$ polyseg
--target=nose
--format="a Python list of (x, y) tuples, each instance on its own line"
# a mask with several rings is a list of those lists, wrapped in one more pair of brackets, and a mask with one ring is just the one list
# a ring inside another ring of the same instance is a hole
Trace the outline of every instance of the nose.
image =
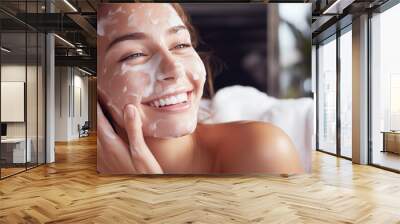
[(157, 78), (157, 80), (162, 81), (169, 81), (176, 80), (184, 76), (185, 72), (182, 64), (180, 63), (176, 59), (170, 52), (167, 52), (163, 54), (162, 55), (161, 63), (159, 69), (160, 69)]

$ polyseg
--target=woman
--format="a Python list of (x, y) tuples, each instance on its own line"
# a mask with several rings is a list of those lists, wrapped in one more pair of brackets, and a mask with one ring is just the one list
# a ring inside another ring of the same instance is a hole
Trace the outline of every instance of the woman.
[(290, 174), (303, 172), (299, 157), (292, 143), (286, 134), (278, 128), (270, 124), (258, 122), (237, 122), (217, 124), (197, 124), (197, 114), (206, 78), (206, 66), (195, 49), (197, 38), (187, 16), (178, 4), (137, 3), (121, 4), (100, 4), (98, 15), (98, 69), (99, 73), (98, 84), (99, 101), (98, 108), (98, 171), (102, 173), (144, 174), (179, 173), (204, 174), (219, 173), (259, 173)]

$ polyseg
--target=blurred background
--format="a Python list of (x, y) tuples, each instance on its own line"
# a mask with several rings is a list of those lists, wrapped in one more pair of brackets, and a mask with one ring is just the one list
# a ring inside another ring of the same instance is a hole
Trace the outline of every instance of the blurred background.
[(295, 3), (264, 4), (260, 3), (249, 4), (243, 3), (223, 3), (219, 4), (187, 3), (182, 5), (190, 15), (193, 24), (199, 33), (201, 41), (198, 50), (203, 51), (211, 51), (221, 68), (214, 75), (214, 90), (216, 91), (226, 86), (237, 85), (252, 86), (272, 96), (280, 98), (294, 98), (308, 96), (312, 96), (311, 89), (311, 4)]

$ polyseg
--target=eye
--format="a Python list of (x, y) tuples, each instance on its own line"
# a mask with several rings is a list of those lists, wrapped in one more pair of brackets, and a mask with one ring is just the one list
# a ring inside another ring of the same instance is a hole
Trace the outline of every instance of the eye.
[(177, 49), (181, 49), (191, 47), (191, 44), (187, 44), (185, 43), (183, 44), (179, 44), (172, 48), (172, 50)]
[(135, 53), (128, 55), (128, 56), (121, 59), (120, 58), (120, 62), (122, 62), (128, 60), (135, 59), (143, 56), (147, 56), (143, 53)]

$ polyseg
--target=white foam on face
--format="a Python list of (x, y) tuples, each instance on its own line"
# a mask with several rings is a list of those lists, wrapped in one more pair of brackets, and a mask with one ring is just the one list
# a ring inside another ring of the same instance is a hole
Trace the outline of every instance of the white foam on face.
[(186, 125), (186, 131), (189, 133), (193, 133), (196, 127), (197, 119), (197, 117), (195, 116), (193, 117), (195, 118), (189, 121), (188, 122)]
[(197, 125), (197, 120), (196, 116), (190, 116), (190, 118), (188, 118), (187, 116), (178, 122), (172, 122), (171, 120), (163, 119), (156, 120), (156, 121), (148, 125), (148, 131), (151, 133), (147, 133), (151, 136), (157, 138), (161, 138), (166, 139), (180, 137), (193, 133)]
[(166, 77), (167, 79), (167, 75), (163, 73), (159, 73), (161, 74), (157, 74), (159, 75), (156, 77), (158, 81), (161, 81), (165, 79)]
[(159, 22), (159, 18), (157, 16), (153, 16), (153, 14), (151, 10), (147, 11), (146, 14), (147, 20), (148, 18), (153, 25), (157, 25)]
[(182, 22), (181, 18), (175, 13), (171, 13), (171, 15), (169, 17), (167, 22), (170, 27), (174, 26), (183, 25)]
[(119, 21), (113, 17), (117, 14), (120, 13), (125, 13), (125, 9), (124, 11), (121, 6), (115, 10), (110, 10), (105, 17), (105, 18), (100, 19), (97, 24), (97, 34), (101, 36), (104, 36), (106, 32), (105, 33), (106, 26), (110, 25), (115, 24)]
[(193, 72), (194, 73), (191, 73), (193, 80), (198, 80), (199, 79), (199, 75), (198, 74)]
[(104, 36), (105, 34), (105, 30), (106, 26), (111, 25), (117, 23), (117, 20), (112, 20), (111, 18), (107, 17), (103, 19), (100, 19), (97, 24), (97, 34), (100, 36)]
[(182, 127), (182, 130), (186, 130), (186, 133), (189, 134), (193, 133), (195, 130), (197, 126), (197, 117), (198, 109), (195, 109), (193, 112), (192, 119), (188, 120), (184, 127)]
[(120, 7), (115, 10), (111, 10), (108, 12), (108, 16), (112, 16), (117, 14), (118, 13), (125, 13), (125, 9), (124, 11), (121, 5)]
[(138, 30), (138, 31), (142, 31), (139, 29), (142, 27), (140, 26), (139, 26), (138, 22), (136, 16), (137, 18), (136, 12), (133, 11), (129, 17), (128, 18), (128, 27), (133, 27), (140, 30)]
[(160, 120), (158, 120), (154, 122), (149, 125), (149, 131), (153, 133), (153, 136), (153, 137), (157, 137), (155, 136), (154, 135), (156, 135), (157, 125)]
[(150, 136), (157, 138), (159, 138), (163, 136), (159, 134), (160, 130), (158, 126), (158, 124), (163, 120), (161, 119), (159, 120), (157, 120), (149, 125), (148, 128), (149, 128)]
[(179, 73), (177, 74), (181, 76), (185, 75), (185, 69), (183, 65), (181, 63), (177, 62), (176, 64), (175, 62), (176, 68), (176, 72)]
[(179, 69), (183, 69), (185, 67), (181, 64), (183, 63), (177, 62), (175, 62), (174, 65), (176, 67)]
[(159, 68), (159, 66), (161, 62), (161, 57), (159, 54), (155, 54), (149, 61), (143, 64), (135, 65), (130, 65), (124, 62), (121, 66), (121, 74), (124, 75), (128, 72), (143, 72), (147, 74), (149, 78), (149, 82), (150, 82), (145, 88), (143, 95), (143, 97), (147, 97), (153, 94), (155, 88), (156, 80), (156, 75), (160, 73)]
[[(195, 80), (200, 79), (203, 81), (205, 81), (207, 74), (207, 72), (203, 62), (201, 60), (201, 62), (197, 67), (193, 74), (192, 75), (194, 79)], [(197, 79), (196, 78), (195, 76), (197, 76)]]
[(157, 25), (159, 23), (159, 19), (157, 18), (150, 18), (150, 20), (153, 25)]
[(146, 10), (146, 15), (147, 19), (150, 19), (152, 15), (152, 11), (150, 8), (147, 12)]

